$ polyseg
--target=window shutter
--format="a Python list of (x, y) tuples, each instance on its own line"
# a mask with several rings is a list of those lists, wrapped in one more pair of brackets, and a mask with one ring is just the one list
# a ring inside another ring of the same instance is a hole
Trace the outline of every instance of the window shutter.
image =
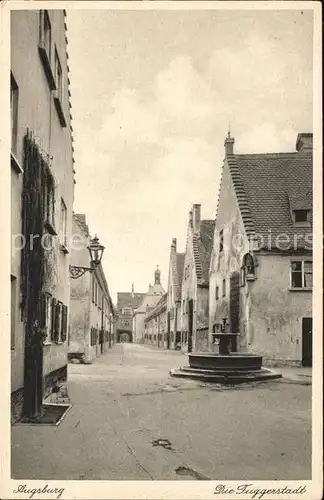
[(46, 296), (43, 292), (40, 296), (40, 327), (42, 328), (46, 328)]
[(55, 319), (54, 334), (54, 338), (55, 342), (58, 342), (60, 339), (60, 321), (61, 309), (61, 305), (60, 303), (56, 303), (55, 310)]
[(56, 303), (56, 299), (54, 298), (52, 298), (51, 315), (51, 340), (54, 341), (55, 341), (55, 321)]
[(62, 312), (62, 329), (61, 334), (62, 342), (65, 342), (67, 337), (67, 317), (68, 307), (65, 305), (63, 305)]

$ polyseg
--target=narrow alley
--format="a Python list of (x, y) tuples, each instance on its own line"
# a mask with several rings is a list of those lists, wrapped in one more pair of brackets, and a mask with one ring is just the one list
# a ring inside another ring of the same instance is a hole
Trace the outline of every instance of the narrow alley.
[(296, 480), (306, 480), (311, 478), (311, 386), (283, 379), (271, 382), (237, 387), (223, 387), (196, 381), (172, 378), (169, 374), (170, 369), (186, 364), (186, 356), (180, 352), (162, 350), (137, 344), (117, 344), (113, 349), (103, 355), (91, 365), (69, 364), (68, 391), (72, 406), (59, 426), (48, 426), (17, 424), (12, 427), (12, 479), (75, 480), (178, 480), (213, 479)]

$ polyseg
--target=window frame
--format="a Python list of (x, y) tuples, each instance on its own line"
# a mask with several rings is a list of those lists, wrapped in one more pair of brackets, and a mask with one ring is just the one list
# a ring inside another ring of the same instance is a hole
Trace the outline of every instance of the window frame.
[[(290, 262), (290, 290), (293, 291), (298, 291), (296, 290), (305, 291), (309, 291), (313, 289), (313, 261), (310, 259), (305, 259), (307, 258), (303, 259), (291, 259)], [(293, 273), (299, 273), (301, 277), (301, 286), (294, 286), (293, 283)], [(310, 286), (306, 286), (305, 281), (305, 275), (309, 275), (310, 273), (312, 277), (312, 285)], [(293, 270), (292, 268), (293, 264), (297, 264), (301, 263), (301, 267), (300, 271), (298, 270)], [(311, 274), (309, 271), (305, 273), (305, 263), (309, 264), (310, 262), (311, 266)]]
[(58, 52), (56, 45), (55, 44), (54, 57), (54, 74), (56, 89), (53, 96), (54, 98), (54, 102), (57, 113), (61, 125), (64, 129), (67, 125), (63, 108), (64, 85), (62, 65), (61, 64)]
[(50, 295), (49, 291), (44, 293), (45, 307), (45, 322), (46, 336), (44, 339), (43, 344), (48, 345), (52, 343), (52, 319), (53, 309), (52, 302), (53, 298), (51, 293)]
[(225, 277), (222, 281), (222, 297), (226, 297), (226, 280)]
[(65, 253), (68, 253), (67, 244), (67, 207), (65, 203), (63, 198), (61, 196), (60, 205), (60, 233), (59, 231), (61, 248)]
[(45, 207), (45, 219), (44, 223), (47, 230), (52, 236), (57, 236), (57, 232), (55, 228), (55, 183), (53, 175), (50, 171), (49, 167), (47, 167), (46, 182), (44, 191)]
[[(38, 50), (39, 54), (43, 67), (47, 80), (50, 90), (56, 90), (56, 84), (52, 69), (51, 63), (52, 55), (52, 28), (49, 14), (48, 10), (40, 10), (39, 19), (39, 39)], [(45, 34), (47, 31), (49, 34), (49, 42), (47, 45)]]

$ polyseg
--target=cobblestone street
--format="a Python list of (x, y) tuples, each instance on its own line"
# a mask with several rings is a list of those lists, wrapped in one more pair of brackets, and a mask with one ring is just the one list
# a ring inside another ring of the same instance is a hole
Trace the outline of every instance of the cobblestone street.
[(169, 369), (186, 364), (186, 356), (177, 351), (165, 351), (134, 344), (118, 344), (91, 365), (69, 364), (68, 392), (73, 406), (59, 426), (34, 426), (18, 424), (12, 427), (12, 479), (125, 480), (189, 480), (199, 479), (308, 480), (311, 475), (311, 386), (286, 379), (251, 386), (225, 387), (169, 377)]

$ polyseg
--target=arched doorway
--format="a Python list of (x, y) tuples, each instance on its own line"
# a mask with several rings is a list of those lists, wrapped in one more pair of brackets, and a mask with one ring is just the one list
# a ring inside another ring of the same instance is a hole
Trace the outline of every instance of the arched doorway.
[(117, 333), (117, 342), (120, 343), (132, 343), (132, 333), (128, 331), (122, 330), (118, 330)]

